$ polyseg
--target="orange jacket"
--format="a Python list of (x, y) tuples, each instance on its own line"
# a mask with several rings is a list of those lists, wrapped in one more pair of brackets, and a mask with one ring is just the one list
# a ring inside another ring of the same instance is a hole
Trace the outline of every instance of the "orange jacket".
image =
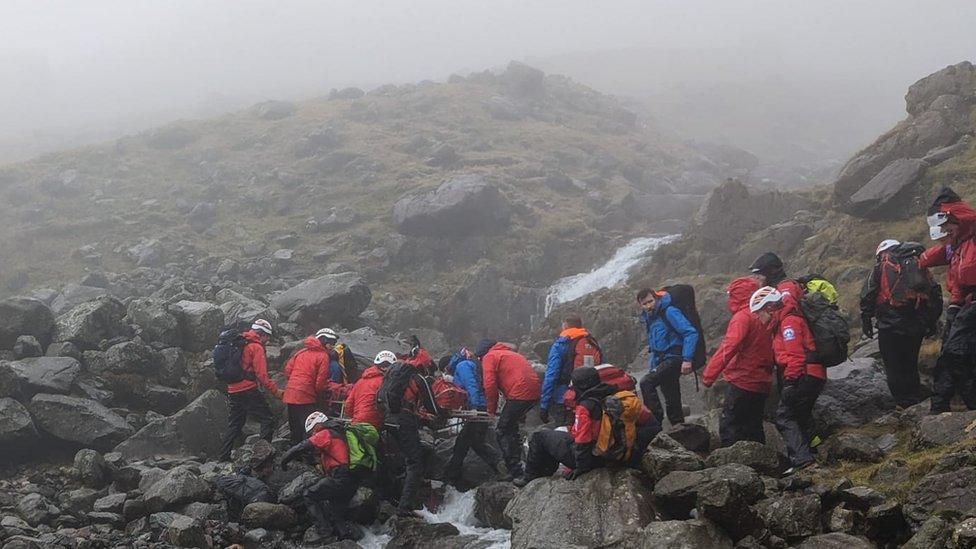
[(319, 396), (328, 389), (330, 360), (329, 354), (326, 349), (316, 337), (310, 336), (304, 340), (304, 347), (296, 352), (290, 357), (285, 366), (285, 374), (288, 378), (284, 393), (283, 402), (287, 404), (313, 404), (317, 402)]
[(264, 347), (260, 340), (260, 336), (253, 329), (242, 334), (247, 341), (243, 349), (242, 358), (242, 369), (246, 372), (252, 372), (257, 381), (245, 379), (227, 386), (227, 392), (231, 394), (243, 392), (257, 388), (259, 384), (274, 396), (278, 397), (282, 393), (273, 380), (268, 376), (266, 359)]
[(369, 423), (378, 429), (382, 429), (384, 422), (384, 417), (377, 407), (376, 402), (376, 396), (383, 379), (383, 373), (375, 366), (370, 366), (363, 373), (359, 380), (354, 384), (345, 401), (344, 408), (344, 415), (350, 418), (352, 422), (360, 422)]
[(482, 357), (483, 383), (488, 413), (494, 415), (497, 410), (499, 391), (508, 400), (538, 401), (541, 394), (541, 383), (535, 371), (527, 360), (504, 343), (497, 343)]

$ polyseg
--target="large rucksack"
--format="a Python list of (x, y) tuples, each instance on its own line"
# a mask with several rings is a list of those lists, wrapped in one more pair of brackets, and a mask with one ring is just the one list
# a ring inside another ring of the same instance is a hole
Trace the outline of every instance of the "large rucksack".
[[(609, 364), (604, 364), (596, 367), (598, 374), (601, 383), (609, 385), (619, 391), (634, 391), (637, 386), (636, 380), (623, 369)], [(563, 404), (567, 409), (572, 410), (576, 407), (576, 391), (571, 385), (564, 394)]]
[(255, 379), (254, 373), (243, 369), (243, 351), (247, 342), (239, 326), (233, 326), (224, 329), (219, 335), (217, 343), (213, 350), (213, 361), (214, 373), (217, 379), (228, 384), (236, 383), (246, 379), (251, 380)]
[(455, 411), (464, 409), (467, 405), (468, 401), (468, 396), (467, 392), (451, 382), (443, 378), (438, 378), (433, 383), (431, 387), (437, 406), (442, 409)]
[(368, 423), (356, 422), (345, 425), (343, 431), (344, 436), (347, 443), (350, 469), (363, 468), (374, 471), (379, 463), (377, 451), (379, 440), (379, 434), (375, 427)]
[(602, 356), (602, 351), (597, 342), (589, 333), (584, 336), (581, 336), (571, 339), (568, 346), (568, 351), (562, 358), (559, 380), (560, 385), (565, 385), (570, 382), (572, 371), (584, 365), (586, 361), (586, 357), (592, 357), (592, 366), (597, 366), (603, 363)]
[(631, 391), (619, 391), (604, 398), (602, 408), (603, 413), (599, 432), (593, 454), (614, 461), (626, 461), (631, 458), (636, 440), (636, 424), (641, 412), (642, 406), (641, 402), (635, 393)]
[[(679, 309), (698, 332), (698, 338), (692, 361), (692, 368), (696, 371), (704, 367), (707, 361), (706, 344), (700, 316), (696, 306), (695, 289), (689, 284), (676, 284), (662, 288), (671, 296), (671, 306)], [(664, 321), (672, 331), (676, 331), (667, 319), (665, 310), (661, 316)]]
[(934, 280), (927, 270), (919, 266), (918, 257), (922, 250), (920, 245), (912, 243), (904, 243), (882, 255), (877, 299), (878, 303), (886, 303), (894, 307), (902, 307), (908, 305), (912, 305), (917, 308), (922, 308), (928, 300), (934, 285)]
[(837, 308), (831, 305), (826, 297), (821, 292), (813, 292), (805, 295), (800, 301), (800, 310), (813, 335), (816, 351), (807, 356), (807, 362), (822, 364), (825, 368), (835, 366), (846, 361), (848, 357), (848, 346), (850, 339), (850, 329), (846, 319)]
[(377, 392), (376, 401), (378, 409), (387, 416), (401, 412), (403, 404), (403, 398), (410, 382), (417, 373), (413, 366), (402, 361), (398, 361), (390, 367), (383, 376), (383, 380)]

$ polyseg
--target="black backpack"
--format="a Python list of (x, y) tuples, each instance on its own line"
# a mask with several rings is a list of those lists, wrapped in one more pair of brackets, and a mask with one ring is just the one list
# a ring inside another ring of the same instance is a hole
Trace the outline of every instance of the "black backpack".
[[(662, 288), (671, 296), (671, 306), (678, 308), (698, 332), (698, 339), (692, 361), (692, 368), (696, 371), (704, 367), (707, 361), (705, 337), (699, 313), (696, 306), (695, 289), (689, 284), (676, 284)], [(675, 328), (669, 322), (666, 315), (666, 311), (662, 311), (661, 317), (671, 330), (676, 332)]]
[(378, 409), (385, 415), (395, 414), (400, 412), (403, 406), (403, 398), (410, 382), (416, 374), (416, 370), (412, 365), (399, 361), (389, 367), (383, 376), (383, 380), (377, 392), (376, 401)]
[(820, 364), (826, 367), (832, 367), (845, 362), (848, 357), (848, 346), (850, 339), (850, 329), (846, 319), (837, 308), (831, 305), (821, 292), (807, 293), (800, 301), (800, 310), (813, 335), (816, 351), (807, 356), (807, 361)]
[(928, 270), (919, 266), (918, 257), (924, 249), (920, 244), (908, 242), (900, 245), (882, 257), (879, 285), (879, 299), (894, 307), (899, 307), (911, 305), (918, 309), (924, 308), (934, 287), (934, 280)]
[(236, 383), (246, 379), (255, 380), (254, 372), (244, 371), (242, 358), (244, 348), (247, 342), (238, 326), (234, 326), (222, 331), (218, 337), (218, 341), (213, 350), (213, 365), (216, 378), (228, 384)]

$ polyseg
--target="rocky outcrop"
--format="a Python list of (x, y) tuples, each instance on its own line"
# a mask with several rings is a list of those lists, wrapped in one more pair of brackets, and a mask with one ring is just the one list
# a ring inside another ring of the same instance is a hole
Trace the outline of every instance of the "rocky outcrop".
[(885, 374), (878, 363), (873, 359), (853, 359), (845, 363), (828, 369), (829, 380), (817, 401), (814, 410), (815, 420), (820, 427), (822, 433), (829, 433), (841, 428), (861, 426), (887, 413), (895, 407), (887, 386)]
[(54, 324), (54, 317), (50, 308), (40, 300), (24, 297), (14, 297), (0, 301), (0, 349), (12, 349), (19, 336), (34, 336), (44, 347), (50, 342)]
[(102, 341), (125, 333), (125, 327), (123, 322), (126, 312), (125, 306), (117, 299), (113, 297), (101, 297), (76, 306), (56, 319), (56, 341), (74, 343), (78, 348), (84, 350), (97, 348)]
[(104, 450), (109, 449), (132, 434), (132, 429), (124, 419), (99, 403), (89, 399), (61, 395), (39, 394), (30, 399), (29, 409), (39, 429), (63, 442)]
[(707, 520), (692, 519), (684, 521), (677, 520), (652, 522), (645, 527), (630, 536), (621, 546), (630, 549), (657, 549), (661, 548), (676, 549), (729, 549), (733, 548), (733, 543), (723, 531), (713, 523)]
[(177, 346), (181, 344), (181, 335), (179, 322), (176, 317), (168, 312), (163, 302), (156, 300), (146, 298), (132, 300), (128, 305), (127, 309), (128, 321), (139, 326), (141, 330), (140, 337), (147, 342), (160, 344), (166, 346)]
[(954, 471), (928, 475), (921, 479), (911, 490), (906, 499), (904, 507), (904, 515), (909, 524), (916, 528), (929, 517), (936, 513), (947, 511), (968, 515), (976, 512), (976, 492), (972, 488), (976, 480), (976, 467), (964, 467)]
[(910, 192), (921, 176), (927, 164), (923, 160), (917, 159), (902, 158), (893, 161), (886, 166), (849, 198), (849, 210), (858, 212), (858, 216), (874, 218), (894, 218), (903, 211), (905, 201), (910, 196)]
[(537, 479), (521, 490), (507, 507), (505, 513), (512, 521), (512, 547), (517, 549), (533, 547), (562, 546), (584, 546), (588, 547), (607, 546), (622, 542), (655, 519), (649, 507), (650, 493), (635, 471), (599, 469), (572, 481), (556, 478)]
[(309, 329), (351, 322), (369, 305), (372, 295), (364, 280), (356, 273), (346, 272), (337, 274), (326, 275), (303, 282), (273, 297), (271, 305), (282, 317), (300, 324)]
[(922, 417), (912, 435), (911, 447), (916, 450), (951, 444), (967, 439), (976, 438), (976, 410), (966, 412), (948, 412), (932, 416)]
[(13, 362), (0, 362), (0, 394), (26, 400), (39, 393), (67, 394), (71, 389), (74, 382), (81, 373), (81, 367), (78, 361), (69, 357), (36, 357)]
[[(444, 182), (434, 191), (407, 195), (396, 202), (392, 210), (393, 221), (399, 232), (403, 235), (433, 237), (456, 237), (502, 233), (508, 228), (511, 206), (495, 185), (479, 174), (467, 174), (454, 177)], [(444, 227), (450, 227), (450, 232), (445, 232)]]
[(26, 408), (13, 398), (0, 398), (0, 444), (10, 450), (17, 448), (22, 448), (35, 440), (38, 435), (30, 415)]
[(228, 412), (227, 399), (218, 391), (212, 390), (206, 392), (177, 413), (170, 416), (154, 420), (116, 447), (115, 451), (121, 453), (127, 460), (144, 459), (155, 456), (178, 458), (185, 458), (193, 456), (215, 456), (219, 453), (221, 445), (221, 433), (226, 424)]
[(448, 337), (459, 340), (473, 339), (478, 337), (513, 338), (530, 331), (532, 322), (544, 309), (546, 290), (523, 287), (507, 279), (494, 267), (487, 263), (481, 263), (459, 281), (457, 290), (441, 307), (441, 316), (444, 320), (440, 328)]
[(493, 528), (512, 529), (512, 523), (509, 517), (504, 514), (507, 506), (515, 496), (517, 492), (514, 486), (507, 482), (488, 482), (478, 486), (475, 497), (474, 515), (479, 522), (485, 526)]
[(225, 322), (223, 311), (213, 303), (185, 300), (181, 300), (169, 306), (168, 310), (176, 318), (179, 323), (182, 347), (188, 351), (199, 352), (212, 349)]

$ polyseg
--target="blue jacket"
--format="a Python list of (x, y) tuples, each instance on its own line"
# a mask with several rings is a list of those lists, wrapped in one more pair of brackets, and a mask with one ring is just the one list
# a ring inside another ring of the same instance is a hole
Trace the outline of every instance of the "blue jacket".
[(477, 366), (474, 361), (465, 358), (455, 353), (452, 357), (448, 367), (448, 371), (453, 371), (453, 383), (467, 393), (469, 406), (475, 409), (482, 410), (486, 410), (486, 400), (482, 386), (482, 382), (478, 378), (478, 371)]
[(550, 348), (547, 361), (547, 367), (545, 372), (541, 390), (540, 407), (541, 410), (548, 410), (552, 403), (563, 404), (564, 396), (568, 388), (568, 384), (560, 384), (559, 379), (562, 368), (562, 361), (564, 356), (569, 350), (570, 338), (559, 335), (554, 341)]
[(337, 355), (334, 353), (330, 353), (329, 378), (332, 381), (338, 383), (343, 383), (343, 377), (342, 366), (339, 362)]
[[(668, 358), (678, 356), (674, 349), (680, 348), (680, 358), (685, 361), (691, 361), (698, 341), (698, 332), (691, 323), (677, 307), (671, 307), (671, 295), (666, 293), (658, 299), (651, 313), (645, 311), (641, 313), (641, 319), (647, 329), (649, 356), (649, 370), (654, 371), (661, 362)], [(666, 314), (667, 322), (663, 318)]]

